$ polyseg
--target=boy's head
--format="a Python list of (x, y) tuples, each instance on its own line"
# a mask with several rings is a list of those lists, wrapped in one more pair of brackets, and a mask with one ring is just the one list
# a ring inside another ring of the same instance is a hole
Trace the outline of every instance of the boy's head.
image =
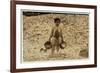
[(61, 22), (59, 18), (55, 18), (54, 21), (54, 23), (57, 25), (55, 26), (59, 26), (60, 22)]

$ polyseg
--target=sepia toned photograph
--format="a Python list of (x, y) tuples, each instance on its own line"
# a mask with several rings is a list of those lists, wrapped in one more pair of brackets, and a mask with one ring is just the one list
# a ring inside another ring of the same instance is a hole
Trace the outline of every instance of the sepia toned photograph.
[(23, 53), (21, 53), (22, 58), (23, 62), (41, 61), (61, 60), (75, 60), (88, 59), (89, 57), (88, 52), (89, 54), (89, 47), (88, 49), (89, 39), (89, 13), (85, 13), (67, 12), (44, 12), (34, 11), (22, 10), (22, 15), (21, 13), (22, 21), (23, 21), (21, 27), (22, 25), (21, 32), (22, 36), (21, 41), (21, 47), (24, 47), (21, 49)]

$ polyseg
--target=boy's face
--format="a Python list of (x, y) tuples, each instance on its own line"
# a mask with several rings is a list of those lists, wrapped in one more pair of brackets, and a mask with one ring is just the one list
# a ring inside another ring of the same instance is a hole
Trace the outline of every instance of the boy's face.
[(59, 26), (60, 22), (58, 19), (56, 22), (55, 20), (55, 25), (58, 26)]

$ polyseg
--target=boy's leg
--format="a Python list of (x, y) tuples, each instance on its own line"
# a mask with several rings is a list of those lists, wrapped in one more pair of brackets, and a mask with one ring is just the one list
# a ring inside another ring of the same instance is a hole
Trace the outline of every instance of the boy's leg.
[(57, 51), (58, 53), (60, 49), (60, 38), (58, 38), (56, 47)]
[(58, 44), (56, 47), (57, 54), (59, 54), (59, 53), (60, 48)]
[(53, 36), (51, 39), (52, 48), (51, 49), (51, 54), (53, 57), (56, 47), (55, 49), (56, 40)]
[(55, 48), (54, 44), (51, 49), (51, 55), (54, 56)]

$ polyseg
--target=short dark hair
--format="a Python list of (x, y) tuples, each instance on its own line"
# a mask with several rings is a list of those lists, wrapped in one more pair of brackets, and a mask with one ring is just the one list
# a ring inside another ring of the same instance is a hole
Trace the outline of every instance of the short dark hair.
[(61, 21), (60, 18), (56, 18), (55, 17), (54, 22), (59, 21)]

